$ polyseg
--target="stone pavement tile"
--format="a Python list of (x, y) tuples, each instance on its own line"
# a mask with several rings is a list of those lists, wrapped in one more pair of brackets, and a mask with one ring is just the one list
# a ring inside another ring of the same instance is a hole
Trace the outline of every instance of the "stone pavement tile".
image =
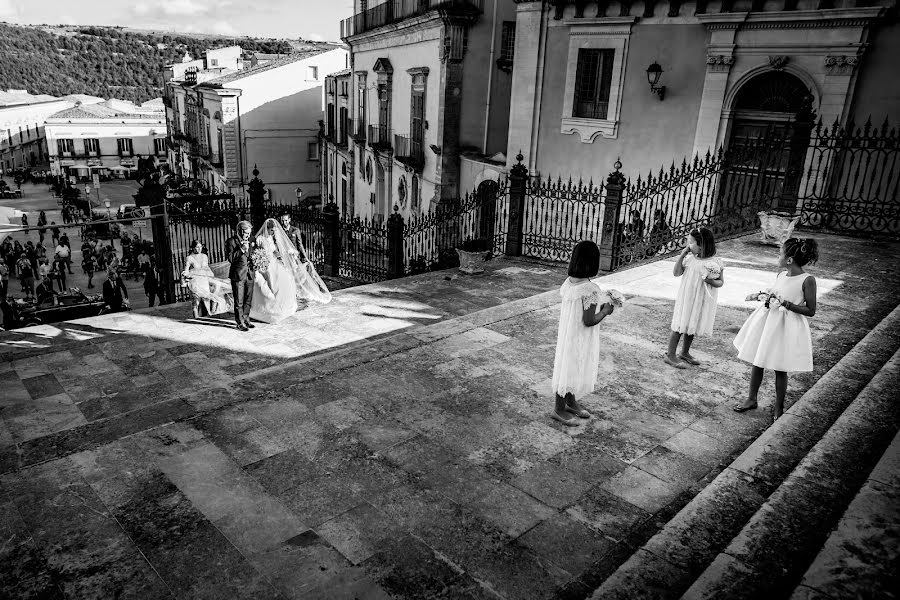
[(470, 454), (466, 457), (476, 464), (497, 463), (504, 471), (512, 473), (521, 473), (537, 462), (547, 459), (574, 446), (576, 442), (568, 433), (552, 426), (547, 422), (531, 421), (509, 428), (504, 434), (500, 435), (495, 443), (483, 449)]
[(297, 600), (324, 600), (328, 599), (343, 600), (387, 600), (387, 596), (379, 592), (378, 585), (367, 579), (361, 570), (353, 566), (331, 546), (310, 529), (288, 540), (278, 547), (263, 553), (255, 554), (249, 557), (255, 566), (285, 598)]
[(350, 429), (350, 433), (356, 436), (369, 448), (375, 452), (381, 452), (393, 446), (411, 439), (418, 434), (393, 418), (377, 416), (355, 424)]
[(187, 418), (194, 414), (194, 409), (180, 400), (172, 400), (107, 419), (86, 424), (22, 442), (15, 446), (0, 449), (0, 474), (98, 446), (112, 441), (162, 424)]
[(668, 482), (639, 469), (632, 465), (600, 484), (603, 489), (650, 513), (655, 513), (675, 499), (687, 486)]
[[(580, 441), (590, 444), (601, 450), (607, 455), (627, 463), (631, 463), (648, 452), (659, 444), (660, 440), (645, 433), (632, 429), (629, 423), (613, 418), (607, 419), (592, 418), (580, 427), (574, 428)], [(559, 428), (566, 427), (559, 424)]]
[(306, 529), (302, 522), (289, 512), (255, 480), (247, 475), (213, 444), (207, 443), (172, 455), (159, 461), (159, 467), (166, 475), (203, 515), (215, 524), (234, 546), (246, 554), (264, 552)]
[(0, 499), (0, 537), (4, 542), (0, 547), (0, 598), (27, 598), (57, 600), (64, 598), (62, 590), (57, 586), (55, 573), (51, 571), (45, 556), (12, 502), (4, 499), (5, 493)]
[(148, 446), (158, 443), (145, 434), (136, 435), (116, 440), (93, 449), (75, 453), (69, 459), (77, 467), (79, 474), (91, 487), (106, 507), (113, 511), (130, 502), (137, 501), (149, 481), (160, 474), (153, 457), (149, 455)]
[(630, 530), (649, 516), (648, 512), (607, 491), (598, 485), (583, 495), (576, 504), (566, 510), (570, 516), (585, 523), (598, 531), (615, 539), (620, 540), (625, 538)]
[[(769, 414), (767, 410), (757, 410), (744, 413), (734, 413), (733, 407), (740, 399), (735, 399), (731, 402), (725, 402), (716, 407), (713, 411), (691, 423), (689, 428), (712, 437), (725, 440), (738, 436), (748, 441), (757, 438), (768, 425)], [(759, 405), (764, 406), (761, 400)]]
[(4, 421), (0, 418), (0, 448), (11, 445), (15, 443), (15, 439)]
[(87, 422), (82, 413), (67, 394), (61, 393), (53, 396), (43, 397), (24, 404), (19, 404), (5, 407), (2, 414), (5, 428), (15, 444), (65, 430), (82, 425)]
[(174, 386), (167, 382), (162, 385), (138, 387), (133, 385), (103, 396), (91, 398), (78, 403), (78, 407), (88, 421), (96, 421), (148, 407), (163, 401), (179, 397), (184, 395), (177, 392)]
[(306, 406), (311, 409), (330, 402), (338, 401), (355, 393), (351, 381), (365, 381), (348, 374), (348, 377), (335, 378), (329, 377), (321, 377), (300, 383), (295, 383), (287, 378), (287, 385), (280, 391), (286, 396), (301, 402)]
[(510, 484), (536, 498), (545, 504), (559, 510), (575, 503), (595, 483), (559, 465), (551, 462), (539, 462), (529, 469), (511, 480)]
[(441, 339), (430, 344), (431, 350), (453, 358), (472, 353), (482, 352), (498, 344), (509, 341), (508, 337), (504, 335), (483, 327), (479, 327)]
[(177, 597), (225, 598), (230, 597), (276, 598), (280, 596), (272, 586), (238, 551), (219, 530), (196, 509), (184, 494), (162, 474), (158, 473), (146, 482), (142, 493), (115, 511), (117, 521)]
[(662, 441), (667, 439), (684, 429), (683, 425), (666, 417), (645, 410), (623, 407), (614, 413), (614, 418), (628, 424), (630, 429), (647, 437)]
[(2, 477), (3, 485), (46, 560), (51, 579), (61, 588), (67, 597), (108, 597), (121, 596), (170, 598), (168, 589), (91, 489), (80, 477), (70, 461), (62, 459)]
[(724, 441), (690, 429), (684, 429), (662, 443), (667, 449), (677, 452), (703, 464), (714, 466), (728, 459), (733, 451), (737, 449), (741, 440), (732, 439)]
[(591, 596), (592, 600), (631, 600), (635, 598), (653, 598), (659, 600), (676, 600), (680, 595), (671, 590), (676, 585), (681, 586), (690, 581), (689, 574), (675, 566), (643, 550), (639, 549)]
[(396, 536), (400, 531), (400, 526), (366, 501), (317, 526), (315, 531), (327, 541), (354, 565), (358, 564), (368, 559), (382, 547), (385, 541)]
[(464, 478), (472, 476), (471, 464), (457, 453), (423, 436), (418, 436), (401, 443), (396, 444), (379, 452), (391, 463), (398, 466), (414, 476), (422, 479), (432, 486), (448, 486)]
[(447, 486), (437, 486), (436, 489), (451, 499), (464, 506), (511, 537), (516, 538), (542, 521), (553, 516), (556, 511), (509, 484), (486, 479), (466, 478)]
[(12, 368), (18, 375), (22, 379), (36, 377), (54, 372), (59, 366), (49, 362), (43, 353), (40, 355), (12, 361), (11, 364)]
[(518, 542), (529, 548), (537, 555), (553, 563), (558, 567), (573, 575), (578, 576), (594, 563), (611, 550), (616, 542), (590, 528), (582, 522), (571, 518), (568, 514), (563, 513), (555, 515), (539, 524), (519, 538)]
[(575, 474), (592, 485), (604, 480), (621, 471), (629, 465), (625, 462), (610, 456), (597, 447), (579, 438), (576, 444), (564, 452), (553, 457), (547, 462), (558, 465)]
[(891, 590), (892, 581), (896, 582), (896, 566), (900, 560), (900, 548), (896, 542), (900, 536), (900, 493), (897, 489), (871, 480), (858, 493), (804, 576), (802, 584), (835, 598), (887, 598), (896, 597), (896, 587)]
[(393, 598), (408, 600), (418, 600), (428, 598), (461, 598), (476, 597), (479, 587), (471, 578), (459, 572), (457, 566), (449, 563), (425, 544), (411, 535), (396, 535), (383, 541), (376, 552), (361, 565), (372, 579), (378, 582), (381, 588)]
[(323, 465), (308, 458), (300, 451), (291, 449), (245, 466), (245, 471), (262, 485), (271, 493), (277, 496), (282, 494), (299, 484), (324, 475)]
[(197, 418), (193, 423), (212, 442), (239, 465), (244, 466), (286, 451), (287, 447), (278, 440), (273, 438), (270, 431), (263, 426), (239, 406), (232, 406)]
[(314, 528), (359, 504), (365, 499), (350, 492), (347, 487), (348, 481), (341, 477), (329, 475), (324, 475), (298, 483), (287, 490), (277, 491), (273, 488), (269, 489), (266, 481), (261, 479), (260, 482), (267, 491), (275, 496), (306, 525)]
[(63, 389), (53, 374), (45, 374), (32, 377), (22, 378), (22, 382), (32, 399), (37, 399), (64, 393)]
[(13, 371), (4, 373), (0, 373), (0, 391), (3, 391), (0, 395), (0, 407), (11, 405), (18, 403), (31, 401), (31, 397), (18, 374)]
[(339, 430), (348, 429), (358, 424), (363, 424), (377, 417), (376, 409), (368, 403), (351, 395), (316, 407), (314, 411), (318, 419)]
[(694, 485), (710, 472), (710, 466), (697, 462), (677, 452), (672, 451), (662, 446), (658, 446), (634, 462), (633, 466), (662, 480), (684, 488)]
[(118, 371), (112, 371), (93, 375), (86, 372), (83, 376), (71, 381), (61, 382), (66, 392), (78, 403), (100, 398), (112, 396), (121, 392), (137, 389), (130, 377)]
[(711, 600), (719, 598), (725, 598), (739, 600), (755, 600), (761, 597), (771, 597), (759, 595), (759, 591), (765, 582), (771, 581), (771, 572), (763, 572), (750, 568), (741, 561), (726, 554), (719, 554), (704, 572), (688, 589), (681, 598), (685, 600)]

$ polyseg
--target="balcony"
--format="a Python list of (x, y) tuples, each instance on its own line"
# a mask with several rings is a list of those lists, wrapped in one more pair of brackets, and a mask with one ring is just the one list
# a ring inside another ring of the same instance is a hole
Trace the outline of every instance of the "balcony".
[(400, 162), (413, 168), (419, 172), (423, 169), (425, 162), (423, 143), (421, 139), (414, 138), (409, 136), (399, 135), (394, 135), (394, 157)]
[(406, 19), (422, 15), (438, 9), (450, 15), (473, 16), (480, 15), (483, 11), (483, 0), (388, 0), (383, 3), (356, 14), (341, 22), (340, 37), (344, 39), (367, 32), (386, 25), (400, 22)]
[(374, 149), (391, 149), (391, 137), (390, 130), (388, 127), (381, 125), (368, 125), (368, 145)]
[(365, 143), (366, 139), (366, 124), (364, 119), (353, 119), (348, 121), (349, 136), (359, 143)]

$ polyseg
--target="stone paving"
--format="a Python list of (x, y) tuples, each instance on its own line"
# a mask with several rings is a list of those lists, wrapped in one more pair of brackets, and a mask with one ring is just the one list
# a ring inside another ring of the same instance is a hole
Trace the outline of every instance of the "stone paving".
[[(627, 307), (604, 322), (600, 385), (584, 402), (596, 415), (584, 427), (564, 428), (549, 420), (550, 384), (563, 266), (508, 259), (493, 260), (484, 276), (462, 277), (448, 271), (339, 291), (329, 306), (308, 306), (283, 324), (238, 333), (226, 319), (189, 319), (189, 306), (179, 305), (0, 333), (0, 597), (283, 598), (524, 598), (583, 597), (685, 504), (765, 428), (766, 410), (737, 415), (729, 407), (746, 393), (748, 369), (736, 360), (730, 341), (752, 308), (741, 298), (773, 281), (776, 250), (746, 237), (719, 245), (727, 267), (714, 336), (694, 342), (702, 367), (677, 372), (661, 363), (677, 283), (668, 259), (617, 273), (599, 281), (626, 293)], [(822, 262), (811, 270), (820, 282), (820, 309), (813, 323), (816, 371), (790, 380), (789, 405), (899, 302), (896, 283), (888, 278), (900, 265), (898, 245), (821, 235)], [(770, 375), (761, 391), (763, 409), (773, 393)]]

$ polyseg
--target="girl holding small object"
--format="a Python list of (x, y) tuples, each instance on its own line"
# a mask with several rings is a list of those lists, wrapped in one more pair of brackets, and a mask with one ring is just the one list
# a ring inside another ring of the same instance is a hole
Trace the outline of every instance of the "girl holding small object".
[(579, 426), (579, 419), (589, 419), (591, 414), (577, 402), (577, 398), (592, 392), (596, 383), (599, 365), (600, 351), (599, 331), (595, 326), (614, 310), (615, 296), (621, 303), (621, 296), (616, 292), (605, 293), (590, 278), (596, 276), (599, 270), (600, 252), (596, 244), (590, 241), (581, 241), (574, 247), (568, 269), (568, 277), (561, 287), (562, 302), (552, 381), (552, 385), (555, 395), (555, 408), (551, 418), (567, 426)]
[[(724, 283), (722, 260), (714, 256), (716, 251), (714, 239), (711, 230), (702, 227), (691, 231), (686, 241), (686, 246), (676, 261), (673, 271), (674, 277), (682, 277), (676, 298), (668, 347), (664, 360), (670, 366), (680, 369), (686, 368), (686, 364), (699, 365), (699, 361), (689, 353), (695, 335), (707, 336), (712, 334), (717, 305), (718, 290)], [(676, 354), (682, 334), (684, 338), (681, 354)]]
[(778, 266), (787, 270), (777, 273), (775, 285), (767, 292), (760, 292), (748, 295), (746, 301), (761, 301), (765, 303), (751, 314), (735, 338), (734, 345), (738, 350), (738, 358), (752, 364), (749, 394), (747, 402), (734, 406), (735, 412), (744, 412), (758, 407), (757, 397), (765, 369), (774, 369), (776, 397), (773, 412), (773, 421), (782, 415), (788, 380), (787, 372), (809, 372), (813, 369), (811, 336), (808, 319), (816, 314), (817, 290), (815, 278), (804, 271), (804, 266), (815, 263), (818, 258), (817, 242), (813, 239), (790, 238), (783, 243)]

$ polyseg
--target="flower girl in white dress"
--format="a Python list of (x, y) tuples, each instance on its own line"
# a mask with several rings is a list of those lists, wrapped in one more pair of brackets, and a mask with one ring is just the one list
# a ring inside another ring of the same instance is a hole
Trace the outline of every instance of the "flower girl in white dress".
[(750, 387), (747, 401), (734, 407), (735, 412), (743, 412), (757, 408), (757, 397), (765, 369), (775, 370), (776, 399), (774, 404), (773, 421), (782, 415), (789, 372), (810, 372), (813, 367), (811, 337), (808, 319), (816, 314), (817, 290), (815, 278), (804, 271), (803, 266), (817, 262), (818, 256), (817, 242), (813, 239), (790, 238), (783, 243), (778, 266), (787, 270), (777, 273), (775, 285), (769, 291), (750, 294), (745, 300), (750, 301), (757, 300), (765, 303), (752, 313), (740, 330), (733, 343), (738, 350), (738, 358), (752, 364)]
[(591, 280), (599, 271), (600, 252), (596, 244), (590, 241), (582, 241), (575, 246), (569, 263), (568, 278), (561, 287), (562, 302), (552, 381), (552, 385), (555, 395), (555, 409), (550, 417), (568, 426), (579, 425), (578, 418), (589, 418), (590, 414), (577, 402), (578, 398), (593, 391), (598, 375), (600, 349), (599, 329), (594, 327), (614, 310), (612, 303), (603, 303), (601, 299), (605, 297), (599, 286)]
[[(687, 239), (685, 248), (679, 256), (673, 269), (673, 275), (682, 278), (676, 298), (671, 327), (671, 333), (667, 351), (664, 361), (671, 366), (681, 369), (687, 368), (685, 364), (700, 365), (699, 361), (689, 353), (695, 335), (707, 336), (712, 334), (717, 307), (718, 289), (724, 284), (723, 263), (719, 258), (714, 256), (716, 251), (714, 239), (711, 230), (702, 227), (691, 231)], [(679, 340), (684, 335), (682, 352), (676, 356)]]

